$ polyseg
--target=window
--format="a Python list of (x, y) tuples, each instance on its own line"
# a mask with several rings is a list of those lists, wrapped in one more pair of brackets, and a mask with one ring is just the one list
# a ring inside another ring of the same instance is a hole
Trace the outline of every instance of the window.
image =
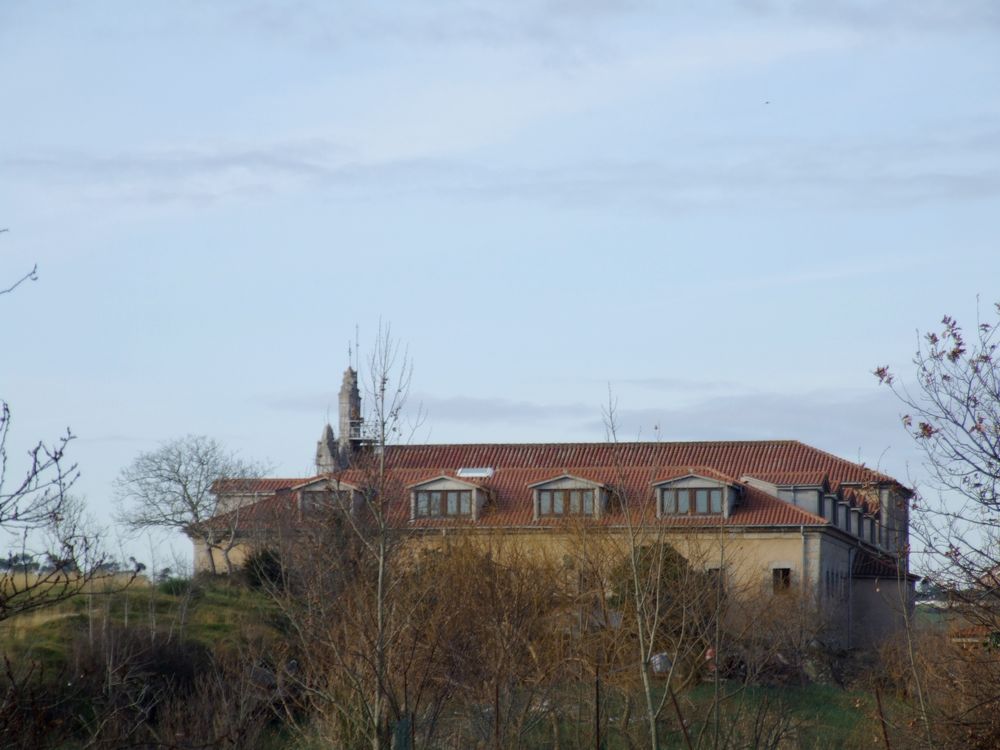
[(591, 489), (561, 489), (559, 490), (538, 490), (538, 516), (594, 515), (595, 492)]
[(772, 584), (774, 593), (780, 593), (787, 592), (791, 587), (791, 568), (774, 568), (772, 571)]
[(661, 490), (661, 510), (664, 515), (678, 515), (697, 514), (702, 515), (722, 513), (723, 493), (722, 488), (666, 488)]
[(472, 512), (472, 490), (432, 490), (430, 491), (417, 491), (415, 499), (415, 517), (423, 517), (471, 516)]
[(301, 495), (301, 507), (303, 511), (311, 512), (334, 508), (340, 510), (349, 510), (351, 506), (351, 491), (347, 490), (303, 491)]

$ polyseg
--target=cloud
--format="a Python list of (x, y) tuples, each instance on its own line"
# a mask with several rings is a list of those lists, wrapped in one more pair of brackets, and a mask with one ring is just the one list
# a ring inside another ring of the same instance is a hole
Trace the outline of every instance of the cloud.
[(734, 381), (714, 380), (695, 380), (667, 377), (644, 377), (642, 378), (625, 378), (611, 379), (612, 386), (633, 386), (654, 391), (681, 392), (700, 392), (721, 391), (743, 389), (740, 385)]
[(600, 32), (617, 22), (641, 14), (653, 5), (643, 0), (550, 0), (546, 2), (531, 2), (484, 0), (443, 0), (433, 3), (376, 4), (350, 0), (334, 4), (301, 0), (297, 2), (277, 2), (233, 3), (220, 15), (220, 22), (229, 25), (233, 23), (271, 37), (286, 38), (315, 47), (338, 49), (347, 46), (383, 41), (424, 45), (477, 45), (495, 47), (530, 44), (562, 48), (562, 52), (571, 54), (586, 37), (593, 46), (600, 46)]
[(931, 32), (977, 31), (1000, 28), (1000, 8), (994, 0), (911, 0), (901, 3), (897, 0), (733, 0), (713, 5), (708, 13), (693, 7), (679, 13), (676, 5), (639, 0), (443, 0), (433, 3), (378, 4), (343, 1), (334, 5), (308, 0), (293, 2), (232, 3), (219, 14), (217, 23), (249, 29), (255, 33), (323, 49), (332, 49), (383, 42), (421, 45), (476, 45), (490, 48), (528, 46), (544, 48), (550, 61), (586, 64), (596, 55), (607, 54), (614, 46), (617, 26), (631, 24), (640, 28), (665, 28), (712, 23), (720, 12), (736, 19), (782, 19), (816, 28), (823, 25), (865, 32), (904, 29)]
[(991, 199), (1000, 194), (1000, 162), (990, 152), (981, 152), (979, 165), (957, 158), (943, 164), (922, 163), (920, 154), (910, 153), (874, 166), (864, 159), (850, 160), (850, 148), (828, 147), (824, 158), (803, 164), (806, 147), (740, 160), (735, 152), (696, 165), (655, 160), (569, 164), (545, 168), (492, 167), (467, 161), (443, 159), (351, 160), (328, 143), (301, 143), (270, 146), (133, 152), (111, 155), (73, 153), (0, 156), (2, 168), (42, 187), (69, 190), (82, 198), (108, 193), (156, 204), (180, 201), (202, 201), (321, 188), (349, 200), (368, 200), (389, 196), (434, 194), (454, 200), (547, 202), (570, 208), (611, 207), (630, 211), (710, 208), (740, 202), (765, 203), (774, 199), (799, 204), (819, 202), (853, 208)]
[(428, 423), (439, 421), (467, 423), (500, 422), (515, 422), (547, 420), (580, 420), (599, 412), (599, 407), (582, 404), (539, 404), (526, 401), (516, 401), (502, 398), (440, 397), (426, 395), (413, 397), (412, 401), (421, 403)]
[(958, 30), (1000, 29), (1000, 8), (994, 0), (911, 0), (901, 3), (896, 0), (737, 0), (736, 5), (754, 15), (777, 16), (794, 19), (843, 25), (857, 29), (870, 30), (913, 29), (930, 32), (952, 32)]
[(324, 138), (251, 143), (219, 143), (117, 152), (53, 151), (0, 154), (0, 169), (19, 178), (22, 187), (66, 191), (79, 200), (114, 198), (155, 204), (233, 200), (300, 191), (323, 192), (353, 202), (412, 196), (436, 196), (452, 201), (545, 203), (571, 209), (600, 207), (633, 212), (691, 211), (780, 201), (780, 205), (818, 205), (851, 210), (987, 200), (1000, 196), (1000, 129), (981, 121), (941, 122), (924, 136), (813, 141), (809, 139), (763, 141), (751, 136), (719, 142), (692, 137), (669, 157), (623, 160), (584, 159), (543, 166), (502, 164), (456, 156), (419, 156), (381, 159), (361, 156), (357, 150)]
[[(616, 414), (619, 438), (625, 440), (641, 436), (645, 439), (680, 440), (735, 440), (794, 439), (820, 447), (851, 460), (863, 460), (870, 465), (880, 464), (903, 478), (907, 472), (907, 465), (917, 459), (912, 443), (900, 425), (898, 404), (890, 393), (876, 390), (819, 390), (811, 392), (794, 394), (761, 393), (730, 395), (707, 399), (687, 406), (671, 408), (623, 408)], [(604, 429), (602, 420), (592, 419), (587, 427), (594, 432)]]
[[(411, 413), (421, 409), (427, 422), (451, 422), (476, 424), (486, 422), (514, 422), (526, 420), (584, 419), (599, 412), (599, 408), (579, 404), (557, 405), (546, 405), (500, 398), (455, 397), (441, 397), (430, 394), (413, 393), (408, 397), (407, 404)], [(336, 414), (336, 395), (332, 393), (315, 393), (311, 394), (269, 397), (263, 400), (268, 408), (284, 411), (319, 413), (330, 412)]]

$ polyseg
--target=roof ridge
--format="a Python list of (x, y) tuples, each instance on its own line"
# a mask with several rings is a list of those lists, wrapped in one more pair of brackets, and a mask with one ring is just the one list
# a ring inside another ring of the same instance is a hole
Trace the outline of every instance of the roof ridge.
[(797, 444), (809, 447), (813, 447), (794, 439), (746, 439), (742, 440), (689, 440), (657, 441), (594, 441), (502, 442), (457, 442), (435, 443), (408, 443), (388, 444), (388, 448), (422, 448), (461, 447), (526, 447), (571, 446), (646, 446), (669, 445), (738, 445), (747, 444), (751, 445), (770, 444)]
[(825, 450), (808, 444), (798, 440), (793, 440), (792, 442), (827, 457), (844, 464), (848, 464), (852, 467), (863, 469), (882, 478), (898, 483), (898, 481), (888, 475), (861, 462), (857, 462), (847, 459)]

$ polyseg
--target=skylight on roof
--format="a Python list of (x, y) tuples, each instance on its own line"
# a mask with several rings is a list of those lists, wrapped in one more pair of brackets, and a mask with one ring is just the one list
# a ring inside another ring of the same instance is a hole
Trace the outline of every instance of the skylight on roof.
[(457, 470), (456, 474), (458, 477), (469, 478), (489, 478), (493, 476), (494, 472), (494, 467), (462, 467)]

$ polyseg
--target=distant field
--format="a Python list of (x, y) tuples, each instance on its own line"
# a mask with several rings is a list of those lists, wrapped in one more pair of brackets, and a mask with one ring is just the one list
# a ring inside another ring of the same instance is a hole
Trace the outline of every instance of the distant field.
[[(79, 574), (42, 574), (31, 572), (25, 573), (0, 571), (0, 591), (7, 595), (27, 589), (46, 588), (60, 589), (68, 586), (76, 588), (79, 584)], [(151, 584), (146, 576), (123, 573), (117, 573), (106, 576), (102, 576), (82, 584), (82, 590), (88, 592), (104, 592), (121, 589), (125, 587), (147, 587)]]

